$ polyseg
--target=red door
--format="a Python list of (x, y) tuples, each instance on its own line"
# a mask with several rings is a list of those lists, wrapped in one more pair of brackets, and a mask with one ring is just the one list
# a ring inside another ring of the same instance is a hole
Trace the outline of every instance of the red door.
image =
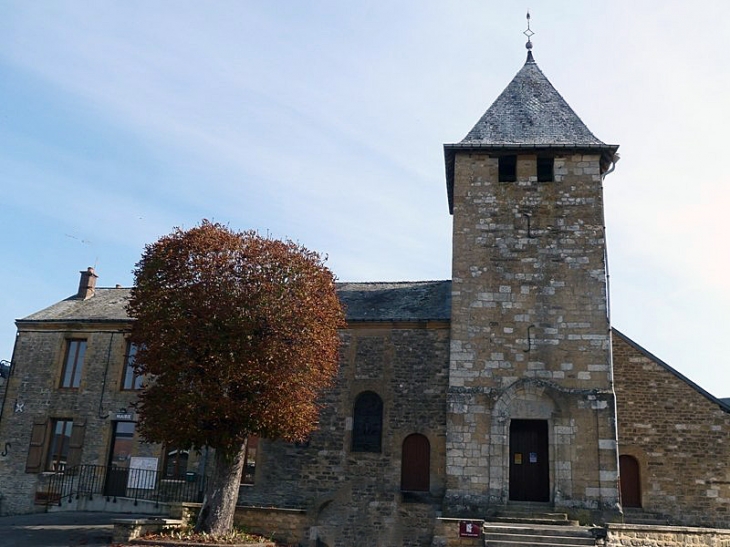
[(402, 450), (401, 491), (413, 491), (428, 492), (430, 487), (430, 444), (428, 440), (425, 436), (418, 434), (411, 434), (404, 440)]
[(510, 426), (510, 458), (509, 499), (516, 501), (526, 501), (545, 502), (549, 501), (549, 473), (548, 450), (548, 424), (546, 420), (512, 420)]
[(620, 471), (620, 483), (622, 503), (624, 507), (641, 507), (641, 499), (640, 476), (639, 464), (635, 457), (625, 455), (621, 455), (619, 459)]

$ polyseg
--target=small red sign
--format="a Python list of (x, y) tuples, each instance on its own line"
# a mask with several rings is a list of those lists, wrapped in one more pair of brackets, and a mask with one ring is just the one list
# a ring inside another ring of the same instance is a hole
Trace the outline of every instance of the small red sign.
[(481, 536), (481, 523), (477, 522), (465, 521), (459, 521), (459, 537), (480, 538)]

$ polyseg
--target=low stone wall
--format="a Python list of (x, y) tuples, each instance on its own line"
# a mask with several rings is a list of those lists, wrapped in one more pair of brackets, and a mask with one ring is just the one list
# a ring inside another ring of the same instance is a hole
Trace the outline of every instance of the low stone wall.
[[(309, 545), (309, 530), (311, 523), (306, 511), (302, 509), (252, 506), (240, 506), (236, 507), (234, 518), (234, 525), (242, 528), (248, 532), (287, 543)], [(186, 524), (194, 525), (201, 507), (201, 503), (180, 503), (171, 505), (170, 516), (179, 519)]]
[(179, 529), (182, 525), (182, 521), (177, 519), (164, 519), (154, 518), (152, 519), (116, 519), (112, 521), (114, 526), (113, 539), (114, 543), (126, 543), (150, 533), (157, 533), (175, 530)]
[(608, 524), (607, 529), (606, 547), (678, 547), (687, 546), (730, 547), (730, 529), (716, 529), (668, 526), (619, 524)]
[(294, 509), (267, 507), (237, 506), (234, 518), (234, 523), (249, 532), (280, 541), (305, 545), (308, 541), (308, 531), (310, 527), (310, 520), (304, 509)]

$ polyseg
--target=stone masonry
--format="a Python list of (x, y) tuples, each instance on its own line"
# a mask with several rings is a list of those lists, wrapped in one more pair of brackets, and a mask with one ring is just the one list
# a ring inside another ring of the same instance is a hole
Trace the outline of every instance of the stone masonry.
[[(627, 473), (619, 477), (619, 461), (636, 463), (639, 492), (635, 511), (647, 511), (679, 525), (730, 526), (730, 409), (616, 330), (612, 331), (607, 314), (606, 255), (603, 212), (603, 181), (615, 163), (617, 146), (602, 143), (586, 127), (541, 72), (530, 53), (523, 67), (462, 142), (445, 146), (447, 194), (454, 217), (452, 281), (337, 283), (338, 294), (346, 309), (347, 327), (341, 331), (340, 370), (336, 385), (324, 394), (318, 427), (305, 444), (259, 439), (253, 484), (240, 485), (238, 519), (258, 531), (304, 545), (322, 547), (419, 547), (477, 544), (484, 539), (458, 537), (461, 519), (483, 520), (511, 501), (537, 503), (589, 522), (621, 521), (621, 500), (629, 498)], [(104, 467), (111, 462), (112, 432), (117, 421), (134, 422), (135, 392), (123, 390), (129, 289), (95, 287), (96, 273), (83, 271), (78, 293), (17, 322), (18, 334), (0, 420), (0, 511), (5, 514), (33, 512), (49, 476), (49, 425), (55, 419), (73, 422), (67, 461)], [(609, 545), (676, 545), (679, 537), (698, 544), (727, 545), (727, 533), (690, 530), (659, 531), (624, 526), (609, 528)], [(62, 387), (61, 373), (70, 339), (87, 343), (79, 386)], [(143, 442), (137, 433), (125, 443), (130, 455), (163, 459), (161, 447)], [(190, 454), (185, 471), (205, 474), (209, 453)]]
[(508, 426), (511, 418), (549, 420), (552, 499), (558, 505), (600, 510), (615, 507), (618, 501), (616, 451), (608, 319), (606, 311), (605, 257), (600, 156), (595, 154), (556, 155), (554, 161), (555, 181), (537, 183), (535, 154), (517, 155), (517, 183), (498, 182), (498, 156), (480, 152), (463, 152), (456, 155), (454, 177), (454, 247), (450, 379), (447, 454), (447, 475), (450, 500), (456, 507), (505, 503), (508, 498)]
[(615, 330), (613, 347), (619, 426), (619, 453), (636, 458), (640, 466), (641, 501), (645, 510), (666, 516), (670, 522), (677, 524), (714, 526), (724, 528), (730, 528), (730, 409), (679, 374), (657, 358)]

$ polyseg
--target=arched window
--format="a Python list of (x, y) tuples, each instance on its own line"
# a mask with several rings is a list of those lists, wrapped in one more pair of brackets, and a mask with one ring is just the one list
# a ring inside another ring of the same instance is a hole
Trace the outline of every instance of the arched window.
[(430, 444), (428, 440), (424, 435), (416, 434), (411, 434), (403, 441), (402, 452), (401, 487), (401, 491), (407, 491), (428, 492), (430, 487)]
[(381, 451), (383, 401), (375, 392), (367, 391), (358, 395), (354, 404), (352, 442), (352, 452), (373, 452), (378, 453)]

